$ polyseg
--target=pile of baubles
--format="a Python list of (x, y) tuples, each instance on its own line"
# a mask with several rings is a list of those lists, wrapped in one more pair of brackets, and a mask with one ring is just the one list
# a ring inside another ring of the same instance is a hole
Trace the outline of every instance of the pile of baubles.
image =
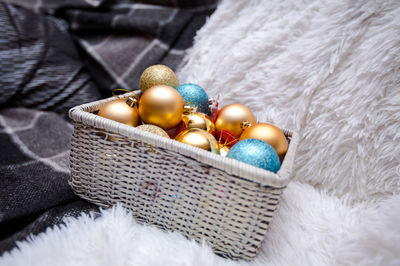
[(238, 103), (230, 104), (218, 109), (218, 101), (209, 98), (205, 90), (198, 85), (190, 83), (179, 84), (175, 73), (168, 67), (164, 65), (154, 65), (147, 68), (141, 76), (140, 81), (141, 97), (132, 96), (125, 99), (117, 99), (106, 103), (98, 111), (97, 115), (165, 137), (169, 137), (186, 144), (244, 162), (275, 173), (279, 170), (288, 148), (287, 140), (283, 132), (277, 127), (268, 123), (257, 123), (256, 118), (250, 109), (244, 105)]

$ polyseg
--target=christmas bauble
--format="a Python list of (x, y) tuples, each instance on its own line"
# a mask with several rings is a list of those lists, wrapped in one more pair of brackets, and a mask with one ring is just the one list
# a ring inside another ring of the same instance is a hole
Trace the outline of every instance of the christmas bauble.
[(256, 124), (256, 119), (254, 115), (249, 108), (241, 104), (229, 104), (220, 109), (217, 115), (215, 123), (216, 130), (224, 130), (230, 132), (235, 138), (239, 138), (243, 130), (243, 124), (245, 123)]
[(186, 83), (178, 86), (176, 89), (181, 95), (184, 100), (185, 104), (185, 105), (189, 105), (196, 108), (198, 112), (205, 113), (207, 114), (209, 111), (209, 98), (207, 94), (203, 88), (195, 84), (190, 83)]
[(135, 100), (131, 98), (129, 99), (119, 99), (108, 102), (102, 106), (99, 110), (98, 115), (103, 117), (109, 119), (131, 126), (137, 126), (139, 122), (139, 114), (137, 108), (133, 105), (135, 105)]
[(253, 138), (254, 139), (258, 139), (266, 142), (274, 148), (277, 153), (279, 157), (281, 162), (282, 162), (285, 155), (288, 147), (286, 138), (283, 132), (277, 127), (271, 124), (265, 123), (257, 123), (245, 129), (241, 135), (240, 140)]
[(238, 138), (235, 137), (231, 132), (223, 130), (217, 130), (219, 131), (215, 131), (212, 133), (219, 143), (224, 143), (224, 145), (230, 147), (234, 145), (238, 142)]
[(156, 125), (160, 127), (165, 130), (172, 128), (176, 126), (181, 122), (184, 104), (183, 100), (179, 93), (173, 88), (169, 86), (163, 85), (158, 85), (152, 87), (144, 92), (140, 99), (138, 108), (140, 117), (144, 123)]
[(279, 170), (280, 166), (279, 158), (272, 146), (265, 142), (257, 139), (247, 139), (240, 141), (231, 148), (227, 155), (228, 158), (232, 158), (249, 164), (275, 173)]
[(169, 135), (161, 128), (157, 126), (153, 125), (141, 125), (136, 127), (136, 128), (142, 130), (153, 133), (154, 134), (165, 137), (169, 138)]
[(148, 89), (156, 85), (167, 85), (172, 87), (175, 88), (178, 86), (178, 81), (176, 76), (173, 70), (168, 67), (164, 65), (159, 64), (157, 65), (153, 65), (147, 68), (141, 75), (139, 85), (142, 92), (142, 93), (146, 91)]
[(176, 136), (184, 130), (186, 130), (187, 129), (185, 124), (182, 120), (178, 125), (170, 129), (166, 130), (167, 133), (171, 139), (175, 139)]
[(181, 132), (175, 139), (178, 141), (206, 150), (219, 154), (219, 146), (217, 142), (213, 136), (209, 133), (204, 130), (195, 128), (191, 128), (193, 129), (187, 129)]
[(187, 128), (199, 128), (211, 133), (215, 130), (215, 127), (210, 118), (206, 115), (202, 113), (191, 113), (183, 115), (182, 119), (184, 122)]

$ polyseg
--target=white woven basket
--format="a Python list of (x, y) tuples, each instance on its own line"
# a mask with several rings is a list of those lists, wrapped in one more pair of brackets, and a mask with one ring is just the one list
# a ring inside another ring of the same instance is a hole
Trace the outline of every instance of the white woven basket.
[[(155, 225), (163, 229), (177, 231), (200, 242), (203, 238), (213, 248), (214, 252), (228, 258), (249, 260), (255, 257), (265, 235), (280, 198), (281, 192), (291, 180), (291, 172), (298, 140), (298, 136), (289, 130), (283, 130), (289, 142), (289, 148), (281, 167), (277, 174), (191, 146), (104, 118), (92, 113), (96, 111), (104, 104), (116, 98), (112, 97), (107, 99), (74, 107), (69, 113), (74, 125), (74, 131), (71, 141), (70, 163), (71, 173), (69, 183), (73, 191), (81, 197), (100, 206), (107, 207), (119, 202), (131, 211), (138, 221)], [(117, 97), (123, 98), (133, 94), (128, 93)]]

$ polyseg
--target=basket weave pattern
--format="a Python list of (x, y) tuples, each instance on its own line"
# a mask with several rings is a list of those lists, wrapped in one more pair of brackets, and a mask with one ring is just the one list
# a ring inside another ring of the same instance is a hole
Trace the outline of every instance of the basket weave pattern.
[(81, 197), (100, 206), (107, 207), (119, 202), (131, 211), (138, 221), (155, 225), (166, 230), (177, 231), (192, 239), (200, 241), (204, 239), (213, 249), (215, 253), (231, 258), (253, 259), (257, 253), (279, 201), (281, 192), (290, 180), (290, 173), (298, 137), (287, 130), (283, 130), (290, 143), (289, 149), (280, 171), (276, 174), (175, 141), (162, 137), (91, 114), (106, 102), (116, 98), (104, 100), (72, 108), (70, 114), (74, 124), (74, 131), (71, 142), (70, 166), (71, 172), (69, 183), (74, 192)]

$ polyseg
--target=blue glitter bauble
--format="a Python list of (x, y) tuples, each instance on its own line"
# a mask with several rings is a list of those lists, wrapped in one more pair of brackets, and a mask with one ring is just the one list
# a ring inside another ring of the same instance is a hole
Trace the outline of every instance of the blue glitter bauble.
[(252, 165), (276, 173), (280, 168), (280, 161), (278, 156), (276, 152), (271, 145), (263, 141), (256, 139), (246, 139), (241, 141), (240, 141), (231, 148), (228, 153), (226, 157), (232, 158)]
[(175, 89), (179, 92), (183, 99), (185, 103), (185, 105), (189, 105), (193, 107), (197, 107), (197, 112), (199, 112), (207, 114), (209, 111), (209, 98), (207, 94), (203, 88), (195, 84), (190, 83), (186, 83), (181, 85), (180, 85)]

